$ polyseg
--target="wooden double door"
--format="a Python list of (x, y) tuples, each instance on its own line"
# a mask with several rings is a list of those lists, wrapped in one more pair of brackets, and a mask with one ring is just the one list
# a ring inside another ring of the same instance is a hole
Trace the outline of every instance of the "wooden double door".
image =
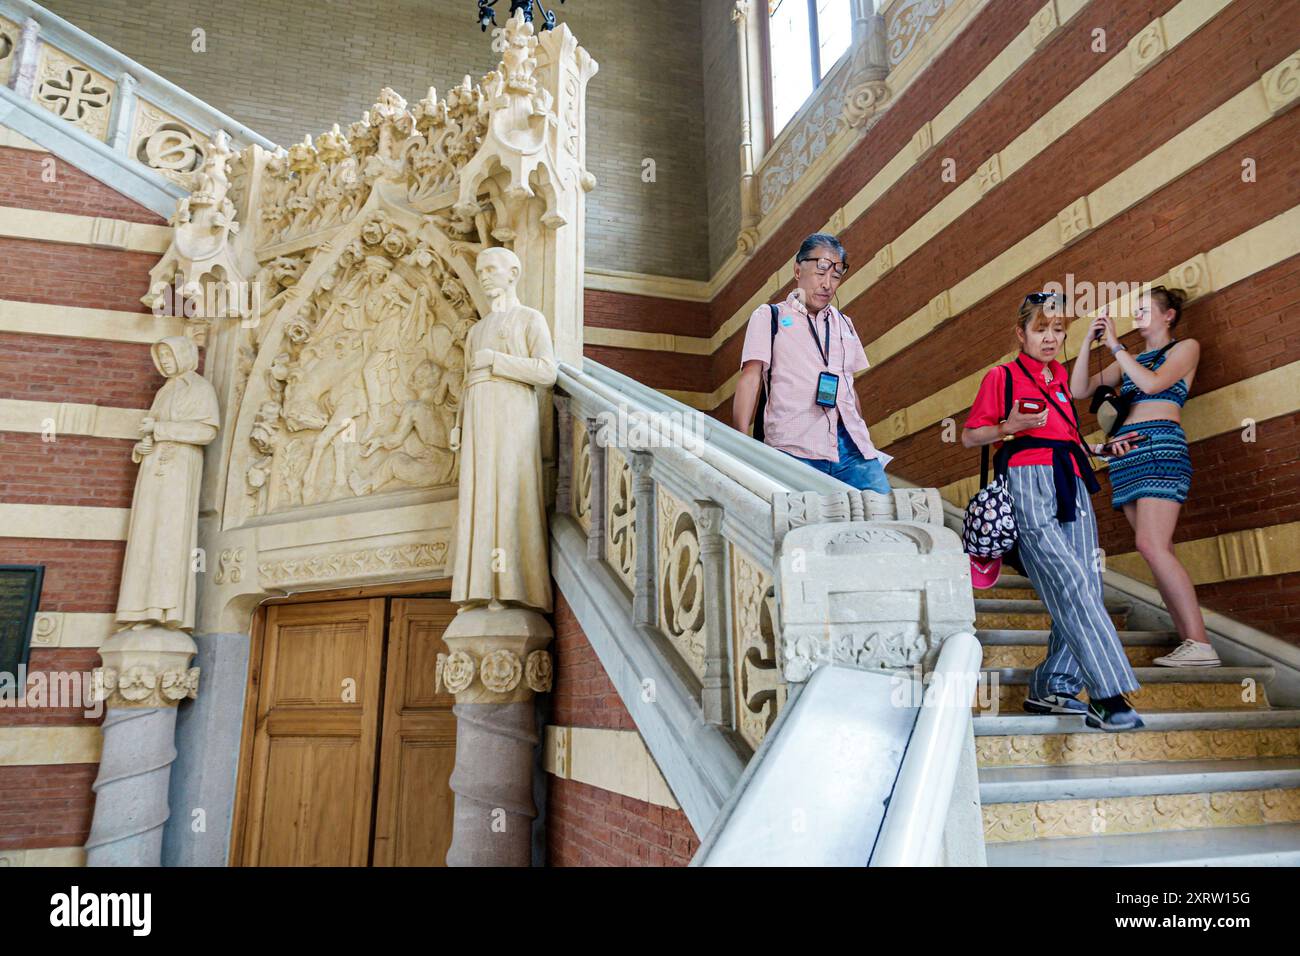
[(448, 600), (380, 598), (272, 606), (263, 610), (261, 652), (253, 670), (249, 705), (255, 698), (251, 739), (245, 736), (244, 795), (232, 858), (241, 866), (443, 866), (451, 838), (453, 795), (448, 784), (456, 752), (452, 694), (435, 694), (436, 658), (448, 649), (441, 638), (456, 609)]

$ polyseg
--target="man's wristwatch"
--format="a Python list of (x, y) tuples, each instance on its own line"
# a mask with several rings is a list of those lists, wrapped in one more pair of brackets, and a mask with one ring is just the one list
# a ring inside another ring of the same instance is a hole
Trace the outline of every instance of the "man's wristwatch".
[(1116, 354), (1120, 351), (1127, 351), (1126, 347), (1123, 343), (1119, 343), (1111, 349), (1112, 354)]

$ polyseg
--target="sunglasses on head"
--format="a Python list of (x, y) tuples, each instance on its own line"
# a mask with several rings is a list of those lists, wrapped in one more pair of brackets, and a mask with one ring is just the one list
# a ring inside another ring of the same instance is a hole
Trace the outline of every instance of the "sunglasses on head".
[(1060, 297), (1063, 301), (1064, 297), (1061, 293), (1047, 292), (1034, 292), (1026, 295), (1023, 304), (1032, 304), (1039, 305), (1051, 299)]

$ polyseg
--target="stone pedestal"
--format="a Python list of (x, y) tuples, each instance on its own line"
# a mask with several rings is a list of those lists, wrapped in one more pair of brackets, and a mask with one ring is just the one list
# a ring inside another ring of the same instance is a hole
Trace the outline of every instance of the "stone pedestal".
[(90, 836), (86, 845), (88, 866), (160, 866), (163, 826), (169, 816), (168, 799), (171, 766), (176, 757), (174, 742), (177, 703), (197, 693), (198, 669), (189, 666), (197, 646), (184, 631), (152, 626), (118, 632), (103, 643), (100, 653), (104, 665), (95, 671), (95, 696), (106, 704), (102, 754), (94, 788), (96, 800)]
[(550, 625), (540, 613), (526, 609), (473, 607), (458, 614), (443, 636), (450, 652), (438, 658), (438, 687), (456, 694), (457, 739), (456, 762), (450, 783), (455, 796), (453, 839), (447, 854), (448, 866), (529, 866), (531, 861), (531, 823), (537, 812), (532, 797), (534, 749), (538, 740), (532, 695), (551, 690), (552, 661), (545, 647), (553, 637)]

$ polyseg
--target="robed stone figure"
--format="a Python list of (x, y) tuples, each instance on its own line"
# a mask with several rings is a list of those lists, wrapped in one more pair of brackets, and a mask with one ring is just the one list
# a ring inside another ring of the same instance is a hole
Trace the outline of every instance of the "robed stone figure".
[(543, 485), (537, 388), (551, 387), (558, 374), (550, 332), (543, 314), (520, 303), (515, 292), (521, 265), (513, 251), (495, 246), (480, 253), (475, 266), (478, 277), (493, 309), (469, 329), (465, 346), (465, 375), (457, 428), (452, 431), (451, 448), (460, 451), (458, 530), (451, 599), (462, 608), (485, 604), (494, 610), (513, 603), (549, 613), (552, 603), (548, 558), (549, 548)]
[(166, 378), (141, 426), (142, 438), (133, 448), (132, 460), (139, 463), (117, 609), (118, 624), (137, 627), (155, 625), (191, 631), (195, 622), (197, 523), (204, 446), (216, 437), (219, 426), (219, 406), (213, 386), (198, 373), (198, 349), (191, 339), (178, 336), (161, 339), (151, 348), (154, 365)]

